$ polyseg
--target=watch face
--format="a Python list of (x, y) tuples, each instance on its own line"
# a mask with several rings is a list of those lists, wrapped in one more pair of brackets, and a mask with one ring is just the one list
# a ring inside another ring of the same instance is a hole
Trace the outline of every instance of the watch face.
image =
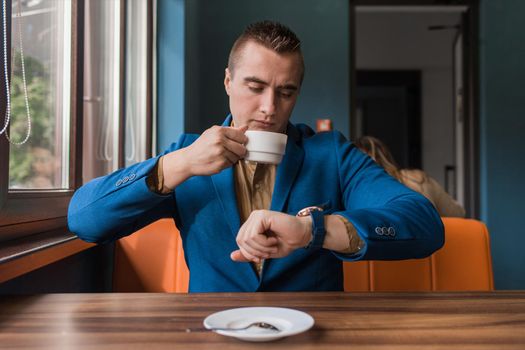
[(304, 217), (310, 215), (310, 212), (315, 211), (323, 211), (323, 208), (316, 206), (311, 206), (302, 209), (298, 212), (296, 216), (300, 217)]

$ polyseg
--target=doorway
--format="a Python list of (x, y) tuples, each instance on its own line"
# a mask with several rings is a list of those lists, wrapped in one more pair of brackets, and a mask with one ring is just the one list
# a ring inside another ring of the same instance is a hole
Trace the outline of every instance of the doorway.
[(383, 141), (389, 149), (401, 168), (421, 168), (421, 72), (417, 70), (357, 70), (356, 77), (356, 97), (357, 101), (356, 126), (356, 137), (364, 135), (373, 136)]
[(351, 5), (351, 38), (352, 58), (351, 135), (353, 139), (365, 134), (376, 136), (385, 142), (402, 168), (421, 168), (435, 179), (465, 207), (468, 217), (479, 217), (479, 177), (478, 164), (479, 160), (476, 74), (477, 54), (476, 40), (477, 36), (477, 1), (440, 1), (420, 0), (406, 1), (352, 0)]

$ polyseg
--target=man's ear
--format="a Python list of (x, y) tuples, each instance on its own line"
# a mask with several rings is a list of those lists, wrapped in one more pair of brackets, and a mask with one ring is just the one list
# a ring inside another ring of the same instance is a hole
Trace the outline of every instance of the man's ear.
[(229, 69), (230, 68), (225, 68), (225, 74), (224, 83), (225, 89), (227, 94), (230, 95), (230, 87), (232, 80), (231, 73)]

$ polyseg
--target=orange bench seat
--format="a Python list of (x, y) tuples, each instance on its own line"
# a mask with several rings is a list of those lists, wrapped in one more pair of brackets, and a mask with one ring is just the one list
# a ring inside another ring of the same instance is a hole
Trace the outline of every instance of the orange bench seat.
[[(492, 265), (488, 230), (482, 222), (470, 219), (450, 218), (443, 218), (445, 229), (445, 244), (441, 249), (427, 258), (396, 261), (364, 261), (344, 263), (344, 291), (489, 291), (494, 289)], [(114, 283), (114, 292), (188, 292), (189, 273), (185, 261), (179, 233), (172, 219), (162, 219), (117, 242), (115, 250)]]

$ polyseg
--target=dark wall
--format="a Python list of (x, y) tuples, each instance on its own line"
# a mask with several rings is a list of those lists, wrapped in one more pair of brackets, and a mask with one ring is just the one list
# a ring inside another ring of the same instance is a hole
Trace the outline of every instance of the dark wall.
[[(178, 60), (165, 60), (161, 57), (168, 47), (176, 44), (161, 31), (174, 29), (173, 21), (179, 20), (177, 6), (184, 6), (184, 58), (183, 67), (185, 85), (183, 102), (184, 106), (184, 131), (199, 133), (212, 125), (222, 123), (229, 110), (228, 101), (223, 84), (228, 55), (232, 44), (248, 23), (264, 19), (277, 20), (291, 27), (301, 39), (306, 66), (305, 78), (297, 104), (292, 117), (292, 122), (300, 122), (315, 126), (316, 118), (331, 118), (334, 122), (334, 127), (349, 136), (349, 2), (345, 0), (266, 0), (225, 0), (217, 1), (195, 0), (190, 1), (176, 0), (159, 0), (158, 32), (159, 74), (164, 81), (159, 87), (159, 99), (164, 96), (163, 102), (172, 105), (172, 110), (159, 106), (159, 125), (166, 125), (159, 130), (160, 150), (168, 145), (168, 139), (176, 140), (178, 129), (177, 121), (180, 96), (175, 96), (181, 78), (173, 64), (179, 64)], [(170, 79), (161, 76), (169, 73)], [(169, 92), (171, 99), (166, 98)], [(173, 121), (171, 125), (166, 120)]]
[(525, 212), (525, 180), (525, 87), (525, 23), (523, 19), (525, 12), (525, 0), (481, 0), (480, 33), (480, 65), (481, 157), (481, 207), (482, 219), (488, 226), (491, 236), (495, 284), (497, 289), (525, 289), (525, 255), (523, 251), (525, 240), (523, 220)]
[(193, 2), (199, 4), (193, 17), (187, 17), (187, 21), (194, 21), (197, 25), (196, 41), (199, 45), (193, 57), (199, 59), (190, 61), (199, 66), (199, 75), (187, 92), (192, 100), (188, 103), (198, 104), (200, 108), (198, 116), (190, 115), (186, 125), (189, 131), (199, 132), (213, 124), (222, 122), (228, 110), (228, 99), (223, 87), (224, 71), (231, 46), (237, 37), (248, 24), (256, 21), (268, 19), (282, 22), (293, 29), (302, 41), (302, 49), (304, 54), (306, 67), (305, 77), (299, 98), (292, 116), (292, 122), (303, 122), (315, 127), (316, 118), (331, 117), (334, 121), (335, 127), (347, 135), (349, 130), (349, 10), (348, 0), (265, 0), (232, 0), (210, 1), (203, 0)]
[(184, 0), (158, 0), (157, 5), (157, 78), (157, 120), (157, 152), (163, 152), (171, 143), (176, 141), (178, 137), (184, 130), (185, 98), (184, 88), (186, 75), (184, 70), (185, 54), (185, 24), (186, 26), (185, 15), (186, 8)]
[(0, 295), (13, 294), (58, 293), (81, 292), (112, 292), (112, 277), (114, 244), (109, 244), (94, 247), (21, 276), (6, 282), (0, 284)]

